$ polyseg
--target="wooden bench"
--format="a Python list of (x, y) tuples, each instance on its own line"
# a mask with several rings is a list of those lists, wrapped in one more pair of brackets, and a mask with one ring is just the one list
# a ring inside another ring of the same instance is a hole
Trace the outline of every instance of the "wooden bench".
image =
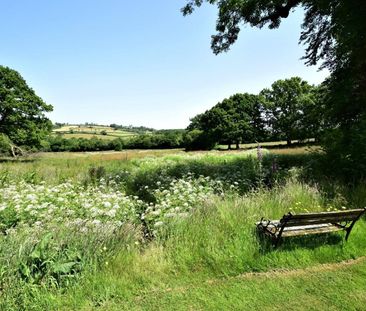
[(357, 220), (359, 220), (366, 211), (366, 207), (362, 209), (356, 209), (340, 211), (299, 214), (292, 214), (291, 212), (283, 216), (281, 220), (275, 220), (273, 221), (262, 218), (261, 221), (256, 224), (258, 232), (267, 236), (270, 237), (275, 246), (276, 247), (282, 238), (287, 237), (300, 236), (314, 234), (318, 234), (334, 232), (343, 230), (346, 231), (346, 235), (345, 240), (347, 241), (351, 231)]

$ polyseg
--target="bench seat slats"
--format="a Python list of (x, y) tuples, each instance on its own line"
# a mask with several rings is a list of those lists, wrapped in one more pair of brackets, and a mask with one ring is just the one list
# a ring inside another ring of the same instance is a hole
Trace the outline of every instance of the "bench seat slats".
[(347, 240), (350, 233), (356, 221), (366, 212), (366, 208), (358, 209), (339, 211), (301, 214), (288, 214), (283, 216), (282, 219), (273, 221), (264, 219), (256, 224), (258, 230), (271, 237), (276, 247), (281, 237), (289, 237), (335, 232), (343, 230), (347, 232), (345, 239)]
[(282, 234), (283, 237), (300, 236), (314, 234), (328, 233), (335, 232), (343, 230), (343, 229), (337, 226), (329, 224), (330, 225), (322, 226), (317, 226), (311, 227), (313, 226), (297, 227), (293, 227), (291, 228), (296, 228), (296, 230), (284, 230)]
[[(306, 225), (308, 226), (285, 227), (282, 234), (283, 237), (311, 234), (319, 233), (334, 232), (344, 230), (340, 227), (329, 223), (328, 224)], [(266, 233), (278, 235), (279, 233), (275, 226), (269, 226), (264, 230), (268, 232)]]
[(346, 215), (348, 216), (342, 218), (340, 217), (326, 217), (322, 218), (306, 219), (290, 219), (286, 222), (286, 226), (290, 226), (309, 225), (327, 223), (337, 223), (353, 221), (356, 217), (354, 216)]

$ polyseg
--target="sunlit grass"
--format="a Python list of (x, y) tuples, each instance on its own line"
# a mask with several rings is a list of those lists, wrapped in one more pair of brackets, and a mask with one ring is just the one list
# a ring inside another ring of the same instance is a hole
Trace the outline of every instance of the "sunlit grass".
[(274, 154), (285, 155), (298, 155), (312, 153), (317, 153), (322, 152), (322, 150), (320, 146), (307, 146), (305, 147), (285, 148), (278, 148), (270, 149), (270, 153)]
[[(114, 310), (231, 309), (252, 310), (254, 306), (264, 310), (285, 308), (302, 310), (303, 304), (297, 302), (298, 297), (313, 303), (315, 309), (327, 306), (339, 309), (343, 300), (346, 311), (359, 308), (365, 301), (364, 263), (360, 262), (353, 267), (340, 267), (333, 271), (323, 271), (286, 275), (246, 277), (246, 273), (265, 272), (271, 274), (273, 270), (316, 269), (322, 264), (332, 264), (366, 255), (366, 224), (364, 220), (359, 221), (352, 232), (348, 243), (344, 243), (344, 233), (287, 239), (276, 249), (256, 236), (255, 223), (262, 218), (278, 219), (290, 211), (294, 213), (356, 207), (363, 207), (366, 195), (365, 185), (352, 188), (332, 180), (332, 188), (321, 179), (310, 183), (304, 182), (305, 166), (317, 159), (307, 150), (295, 148), (282, 154), (273, 149), (262, 149), (263, 160), (259, 166), (257, 150), (243, 151), (185, 152), (181, 150), (160, 150), (84, 153), (51, 153), (35, 154), (22, 161), (6, 161), (0, 163), (0, 180), (2, 187), (1, 209), (18, 204), (17, 209), (23, 211), (20, 218), (4, 215), (14, 220), (15, 226), (0, 236), (0, 310)], [(80, 251), (81, 271), (58, 286), (46, 272), (44, 281), (39, 284), (23, 280), (19, 274), (20, 263), (29, 263), (30, 252), (46, 232), (33, 226), (38, 216), (51, 215), (46, 209), (32, 213), (31, 228), (20, 226), (27, 221), (29, 203), (41, 206), (50, 198), (53, 210), (58, 219), (45, 221), (53, 235), (52, 245), (57, 248), (46, 252), (45, 262), (61, 261), (71, 251)], [(92, 220), (94, 211), (103, 223), (115, 215), (110, 211), (117, 202), (123, 208), (116, 208), (116, 215), (127, 220), (119, 232), (103, 231), (88, 234), (66, 225), (67, 221), (85, 217)], [(348, 275), (352, 281), (352, 300), (341, 279)], [(143, 205), (134, 205), (138, 200), (143, 200)], [(71, 181), (70, 185), (58, 186), (67, 181)], [(130, 215), (124, 211), (139, 211)], [(323, 295), (320, 301), (313, 295)], [(275, 163), (278, 171), (272, 171)], [(304, 288), (312, 288), (304, 293)]]
[[(255, 305), (265, 308), (273, 305), (273, 301), (263, 300), (263, 296), (273, 300), (277, 309), (283, 304), (301, 309), (302, 305), (295, 302), (291, 304), (288, 299), (295, 301), (304, 286), (312, 286), (312, 293), (320, 294), (325, 287), (328, 296), (322, 298), (321, 302), (315, 302), (321, 308), (325, 300), (330, 305), (340, 306), (340, 299), (333, 300), (327, 297), (344, 296), (346, 305), (351, 309), (365, 301), (364, 296), (365, 275), (359, 272), (365, 267), (363, 262), (351, 267), (339, 267), (333, 271), (318, 270), (296, 274), (287, 273), (246, 278), (245, 273), (270, 271), (277, 269), (284, 271), (309, 268), (359, 257), (366, 255), (366, 224), (363, 220), (358, 222), (348, 243), (343, 242), (343, 233), (286, 241), (276, 250), (269, 246), (262, 245), (255, 233), (255, 223), (260, 217), (279, 218), (291, 209), (300, 212), (305, 210), (318, 211), (327, 207), (321, 193), (315, 188), (293, 181), (284, 186), (269, 191), (263, 190), (253, 192), (244, 197), (233, 196), (225, 198), (213, 197), (195, 211), (191, 217), (171, 225), (155, 240), (143, 245), (136, 234), (129, 247), (118, 250), (121, 246), (117, 242), (117, 251), (113, 257), (104, 261), (101, 267), (85, 271), (82, 279), (65, 291), (40, 287), (32, 294), (32, 298), (17, 292), (24, 306), (33, 306), (35, 310), (101, 309), (106, 310), (135, 309), (185, 309), (190, 297), (192, 306), (213, 309), (220, 308), (221, 305), (234, 307), (231, 301), (222, 301), (223, 297), (238, 297), (237, 308), (244, 310), (252, 310), (245, 300), (256, 301)], [(353, 300), (348, 298), (349, 293), (345, 287), (335, 288), (326, 283), (331, 279), (332, 284), (342, 284), (342, 278), (348, 273), (353, 275), (352, 287), (355, 294)], [(311, 299), (312, 294), (307, 292), (301, 296), (305, 299)], [(276, 295), (286, 292), (286, 299)], [(11, 307), (11, 296), (5, 297)], [(26, 285), (23, 290), (29, 291)]]

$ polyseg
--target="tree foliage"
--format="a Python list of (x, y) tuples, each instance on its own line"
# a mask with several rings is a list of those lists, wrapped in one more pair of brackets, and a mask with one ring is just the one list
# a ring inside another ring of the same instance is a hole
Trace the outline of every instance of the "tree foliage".
[[(363, 1), (353, 0), (242, 0), (188, 0), (187, 5), (181, 9), (184, 15), (191, 14), (196, 7), (200, 7), (205, 2), (218, 6), (219, 12), (216, 27), (217, 33), (212, 36), (212, 49), (217, 54), (224, 51), (228, 51), (232, 44), (236, 42), (241, 29), (241, 25), (248, 24), (253, 27), (261, 28), (265, 26), (274, 29), (280, 26), (282, 19), (287, 18), (294, 9), (301, 6), (305, 10), (305, 15), (300, 36), (300, 42), (306, 45), (306, 50), (304, 58), (307, 64), (312, 65), (317, 64), (320, 60), (324, 61), (323, 66), (332, 70), (339, 66), (338, 61), (347, 62), (352, 56), (344, 52), (351, 51), (358, 54), (355, 50), (356, 46), (361, 47), (356, 38), (366, 29), (364, 20), (366, 5)], [(350, 29), (356, 32), (350, 33)]]
[(264, 110), (264, 100), (261, 96), (245, 93), (243, 94), (236, 94), (222, 101), (206, 112), (198, 115), (191, 120), (188, 130), (192, 130), (194, 129), (203, 131), (205, 135), (210, 137), (210, 141), (227, 144), (231, 147), (231, 144), (236, 144), (238, 149), (240, 142), (250, 142), (254, 140), (263, 140), (265, 135), (265, 125), (262, 118)]
[(253, 27), (261, 28), (266, 25), (271, 29), (279, 27), (283, 18), (287, 18), (296, 7), (303, 7), (305, 14), (299, 41), (305, 45), (305, 54), (303, 58), (307, 65), (320, 64), (320, 68), (326, 68), (331, 72), (331, 76), (324, 84), (328, 90), (325, 102), (326, 121), (332, 128), (325, 137), (325, 147), (331, 158), (354, 175), (362, 177), (366, 174), (366, 146), (363, 142), (366, 138), (366, 17), (366, 1), (352, 0), (190, 0), (182, 10), (184, 15), (191, 14), (195, 8), (206, 2), (217, 6), (219, 11), (216, 27), (217, 33), (212, 36), (212, 51), (217, 54), (224, 51), (228, 51), (230, 47), (237, 39), (242, 25), (248, 24)]
[(52, 111), (52, 106), (45, 103), (40, 97), (35, 94), (34, 90), (30, 88), (18, 72), (7, 67), (0, 66), (0, 133), (7, 135), (16, 145), (39, 146), (42, 139), (49, 133), (52, 128), (52, 124), (45, 115), (46, 112)]
[(210, 134), (204, 131), (197, 129), (193, 128), (185, 133), (184, 138), (184, 144), (185, 148), (187, 151), (194, 150), (210, 150), (214, 148), (216, 143), (213, 138)]
[(10, 156), (11, 154), (11, 142), (9, 138), (5, 135), (0, 133), (0, 155)]
[[(85, 138), (64, 138), (61, 134), (53, 135), (49, 135), (46, 140), (42, 142), (41, 150), (46, 151), (60, 152), (67, 151), (76, 152), (112, 150), (119, 151), (125, 149), (166, 149), (181, 148), (185, 147), (185, 143), (184, 138), (185, 134), (185, 130), (165, 130), (161, 131), (157, 131), (152, 134), (142, 134), (127, 138), (118, 138), (111, 140), (101, 139), (96, 136), (89, 139)], [(1, 139), (0, 141), (0, 149), (1, 147)]]
[(313, 113), (317, 114), (317, 109), (315, 93), (315, 88), (299, 77), (294, 77), (292, 78), (283, 80), (279, 80), (273, 83), (270, 89), (265, 89), (261, 91), (261, 95), (266, 98), (267, 104), (267, 111), (269, 123), (270, 126), (275, 135), (279, 136), (286, 140), (289, 145), (292, 139), (301, 139), (315, 137), (317, 134), (320, 124), (315, 120)]
[[(319, 138), (319, 134), (325, 127), (324, 118), (318, 116), (323, 115), (324, 107), (322, 103), (326, 88), (313, 86), (298, 77), (275, 81), (270, 88), (262, 90), (259, 95), (246, 93), (234, 95), (217, 104), (209, 110), (192, 118), (187, 131), (198, 130), (205, 135), (205, 139), (217, 143), (228, 144), (229, 148), (234, 142), (238, 147), (239, 143), (249, 143), (270, 140), (286, 140), (290, 145), (292, 140), (302, 140), (310, 138)], [(201, 137), (194, 142), (206, 141)]]

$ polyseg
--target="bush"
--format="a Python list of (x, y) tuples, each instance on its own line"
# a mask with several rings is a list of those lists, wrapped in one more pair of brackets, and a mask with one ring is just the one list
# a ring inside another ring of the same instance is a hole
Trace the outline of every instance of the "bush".
[(181, 148), (184, 146), (183, 139), (183, 135), (181, 132), (173, 131), (165, 131), (155, 134), (149, 134), (141, 135), (134, 137), (130, 139), (125, 142), (125, 148), (130, 149), (168, 149)]
[(186, 150), (210, 150), (214, 148), (216, 143), (215, 142), (210, 135), (206, 134), (204, 131), (198, 130), (193, 130), (188, 132), (187, 132), (184, 137), (184, 143)]
[(7, 136), (4, 134), (0, 134), (0, 155), (10, 156), (11, 154), (11, 145), (12, 143), (8, 136)]
[[(326, 160), (324, 163), (324, 170), (331, 175), (342, 178), (345, 181), (353, 183), (357, 181), (362, 180), (366, 177), (366, 116), (364, 118), (346, 127), (329, 130), (324, 140), (324, 147), (326, 151)], [(336, 166), (337, 170), (333, 170)]]

